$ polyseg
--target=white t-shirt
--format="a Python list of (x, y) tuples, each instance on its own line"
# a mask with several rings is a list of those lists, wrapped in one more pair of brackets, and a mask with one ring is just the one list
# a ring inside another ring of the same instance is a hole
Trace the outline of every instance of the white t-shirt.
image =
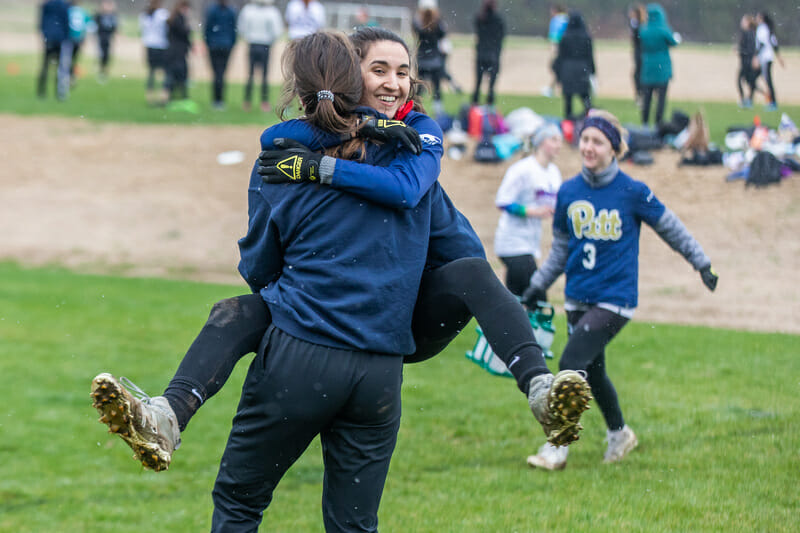
[(775, 58), (774, 49), (775, 44), (777, 44), (777, 40), (770, 31), (766, 23), (762, 23), (757, 27), (756, 34), (756, 46), (759, 62), (763, 65), (769, 62), (773, 62)]
[(277, 8), (273, 6), (251, 4), (247, 4), (242, 9), (239, 14), (237, 25), (238, 32), (248, 44), (270, 45), (282, 34), (284, 29), (282, 16)]
[(139, 16), (139, 23), (142, 42), (146, 48), (159, 49), (168, 49), (167, 28), (167, 21), (169, 17), (169, 11), (164, 8), (157, 8), (150, 16), (143, 12)]
[(285, 14), (286, 23), (288, 27), (288, 36), (290, 40), (301, 38), (313, 33), (323, 28), (325, 24), (325, 10), (321, 3), (316, 0), (311, 0), (308, 6), (301, 0), (290, 0), (286, 7)]
[[(515, 203), (531, 207), (549, 206), (554, 207), (557, 193), (562, 181), (561, 173), (555, 164), (551, 163), (544, 169), (532, 154), (520, 160), (509, 167), (497, 192), (496, 205), (502, 207)], [(494, 242), (495, 254), (500, 257), (506, 257), (531, 254), (538, 260), (540, 256), (541, 226), (541, 219), (534, 217), (521, 217), (502, 211), (499, 219)]]

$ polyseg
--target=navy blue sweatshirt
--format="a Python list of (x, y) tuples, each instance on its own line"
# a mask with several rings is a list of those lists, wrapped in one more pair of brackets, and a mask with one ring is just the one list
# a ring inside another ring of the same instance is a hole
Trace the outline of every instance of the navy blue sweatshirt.
[[(394, 209), (378, 205), (334, 188), (320, 185), (264, 184), (254, 167), (249, 186), (249, 226), (247, 235), (239, 242), (241, 257), (239, 270), (252, 289), (260, 292), (270, 309), (275, 325), (290, 334), (310, 342), (333, 347), (402, 355), (413, 353), (415, 348), (411, 331), (411, 319), (423, 270), (462, 257), (483, 255), (483, 249), (466, 219), (454, 209), (438, 183), (433, 184), (412, 209)], [(292, 138), (315, 150), (337, 143), (337, 138), (295, 119), (273, 126), (261, 135), (262, 148), (271, 148), (276, 137)], [(367, 162), (378, 166), (390, 164), (396, 155), (395, 146), (367, 147)], [(427, 117), (419, 115), (417, 125), (441, 138), (441, 130)], [(427, 146), (441, 156), (441, 142)], [(361, 165), (362, 173), (381, 169), (368, 165)]]

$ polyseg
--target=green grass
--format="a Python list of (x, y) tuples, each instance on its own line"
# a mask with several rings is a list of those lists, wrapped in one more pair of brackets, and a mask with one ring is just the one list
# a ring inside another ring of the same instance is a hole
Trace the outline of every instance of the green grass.
[[(512, 380), (493, 377), (463, 357), (476, 338), (470, 326), (446, 352), (431, 361), (405, 368), (403, 423), (380, 511), (381, 530), (414, 532), (661, 531), (793, 531), (796, 527), (800, 432), (798, 336), (634, 323), (629, 324), (607, 350), (609, 363), (629, 424), (637, 431), (641, 446), (619, 465), (602, 465), (604, 426), (597, 408), (587, 412), (583, 437), (572, 450), (567, 470), (555, 474), (528, 469), (524, 461), (543, 439)], [(80, 275), (58, 268), (27, 269), (0, 262), (0, 406), (0, 532), (169, 531), (208, 531), (212, 507), (210, 493), (249, 359), (240, 363), (228, 386), (199, 412), (186, 432), (169, 472), (158, 474), (142, 470), (124, 444), (98, 424), (88, 395), (91, 378), (101, 370), (126, 375), (152, 394), (159, 394), (216, 300), (242, 292), (244, 287), (159, 280)], [(322, 531), (319, 505), (322, 473), (319, 445), (317, 441), (284, 478), (264, 519), (264, 531)], [(559, 353), (564, 341), (564, 322), (559, 316), (555, 352)]]
[[(241, 110), (243, 89), (240, 83), (229, 83), (227, 90), (227, 110), (223, 112), (212, 110), (210, 103), (210, 89), (208, 82), (197, 82), (190, 89), (191, 96), (199, 105), (200, 113), (194, 114), (146, 106), (144, 95), (144, 82), (141, 78), (113, 77), (105, 84), (100, 84), (91, 76), (83, 77), (67, 102), (58, 102), (52, 95), (52, 84), (48, 87), (51, 97), (41, 100), (34, 96), (39, 57), (24, 55), (0, 55), (0, 112), (28, 115), (50, 115), (78, 117), (90, 120), (129, 123), (218, 125), (227, 124), (259, 124), (265, 127), (277, 121), (274, 113), (246, 112)], [(679, 109), (691, 115), (699, 109), (703, 112), (709, 125), (712, 141), (722, 144), (727, 128), (732, 125), (749, 125), (757, 115), (765, 124), (776, 127), (783, 111), (799, 120), (800, 106), (785, 105), (777, 112), (766, 112), (759, 107), (747, 110), (739, 109), (735, 102), (694, 102), (669, 100), (666, 114), (668, 118), (672, 110)], [(520, 107), (528, 107), (542, 115), (560, 117), (563, 111), (562, 99), (530, 95), (512, 95), (504, 94), (497, 97), (498, 108), (503, 114)], [(594, 102), (595, 107), (607, 109), (619, 117), (622, 122), (638, 125), (640, 118), (638, 109), (632, 100), (608, 98), (597, 98)], [(461, 96), (445, 92), (444, 99), (445, 108), (451, 113), (456, 113), (469, 99), (468, 95)], [(87, 73), (92, 71), (91, 58), (82, 63)], [(13, 76), (8, 73), (9, 64), (19, 68), (19, 73)], [(278, 87), (274, 86), (271, 94), (278, 95)], [(423, 99), (424, 103), (430, 108), (430, 99)], [(538, 86), (531, 91), (538, 94)]]

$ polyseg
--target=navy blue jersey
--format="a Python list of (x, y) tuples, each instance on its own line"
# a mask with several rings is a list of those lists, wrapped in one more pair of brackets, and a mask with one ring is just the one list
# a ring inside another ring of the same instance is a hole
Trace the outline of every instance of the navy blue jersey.
[[(269, 307), (276, 327), (306, 341), (333, 347), (403, 355), (413, 353), (415, 348), (411, 332), (411, 318), (423, 270), (429, 258), (429, 242), (435, 234), (433, 258), (437, 260), (451, 253), (438, 241), (459, 242), (460, 236), (474, 234), (465, 219), (454, 210), (438, 184), (433, 185), (414, 209), (396, 209), (380, 206), (359, 197), (323, 185), (265, 184), (254, 167), (248, 192), (250, 221), (247, 235), (239, 241), (241, 256), (239, 270), (254, 291), (259, 291)], [(264, 150), (273, 147), (273, 139), (280, 137), (292, 138), (315, 150), (337, 143), (336, 138), (298, 120), (278, 124), (265, 131), (261, 139)], [(394, 158), (395, 148), (370, 145), (367, 149), (367, 163), (386, 164)]]
[(641, 221), (655, 227), (666, 208), (655, 196), (646, 185), (619, 171), (611, 183), (605, 187), (593, 188), (579, 175), (565, 182), (558, 192), (553, 224), (554, 230), (568, 236), (568, 257), (565, 269), (566, 279), (565, 293), (567, 297), (589, 304), (609, 303), (623, 307), (633, 308), (637, 306), (638, 292), (638, 262)]

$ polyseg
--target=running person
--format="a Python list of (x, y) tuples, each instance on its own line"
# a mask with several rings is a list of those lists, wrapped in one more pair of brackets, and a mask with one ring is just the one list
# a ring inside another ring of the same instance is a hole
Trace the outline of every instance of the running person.
[[(608, 447), (603, 462), (618, 462), (638, 444), (636, 435), (625, 423), (615, 389), (605, 369), (605, 347), (632, 317), (637, 304), (639, 238), (642, 221), (651, 226), (662, 239), (685, 258), (700, 274), (704, 284), (713, 292), (718, 278), (706, 254), (674, 213), (665, 207), (644, 183), (635, 180), (620, 170), (617, 160), (627, 151), (624, 131), (615, 117), (608, 112), (594, 111), (585, 121), (580, 135), (579, 148), (583, 164), (582, 172), (564, 183), (558, 191), (553, 227), (553, 241), (551, 252), (543, 265), (533, 276), (524, 298), (531, 307), (562, 272), (566, 275), (565, 300), (569, 337), (559, 363), (561, 369), (584, 370), (607, 426)], [(532, 466), (550, 469), (560, 469), (566, 466), (567, 448), (546, 444), (527, 461)]]
[(497, 192), (495, 203), (502, 212), (499, 219), (494, 241), (495, 253), (507, 268), (505, 284), (514, 295), (521, 296), (529, 284), (541, 254), (540, 249), (542, 219), (551, 218), (554, 211), (556, 194), (562, 181), (561, 173), (553, 161), (559, 153), (563, 138), (560, 129), (551, 123), (538, 129), (531, 138), (533, 152), (509, 167)]
[[(584, 383), (576, 373), (564, 373), (554, 381), (545, 364), (524, 311), (514, 297), (499, 282), (486, 261), (478, 238), (466, 223), (456, 236), (445, 238), (446, 222), (431, 230), (429, 258), (416, 306), (412, 327), (417, 351), (405, 358), (406, 362), (419, 361), (437, 355), (475, 314), (495, 352), (511, 369), (521, 391), (527, 395), (537, 420), (543, 423), (548, 438), (559, 443), (567, 443), (577, 438), (579, 416), (589, 398), (588, 394), (579, 394), (579, 409), (562, 417), (552, 417), (546, 397), (564, 380)], [(117, 381), (103, 373), (94, 382), (95, 404), (103, 415), (110, 409), (96, 396), (103, 384), (121, 393), (139, 415), (124, 420), (103, 418), (134, 448), (136, 458), (155, 470), (166, 469), (179, 442), (179, 434), (202, 404), (222, 387), (239, 358), (257, 348), (260, 339), (272, 319), (259, 294), (254, 294), (220, 301), (212, 310), (208, 321), (187, 353), (163, 396), (140, 401), (131, 397)], [(331, 187), (354, 193), (391, 207), (416, 208), (428, 189), (436, 184), (442, 152), (441, 131), (429, 117), (411, 110), (413, 97), (408, 50), (400, 37), (380, 28), (363, 28), (351, 37), (361, 54), (364, 91), (361, 101), (397, 118), (403, 118), (422, 133), (427, 140), (419, 157), (403, 149), (392, 163), (384, 168), (331, 158), (319, 161), (318, 168), (333, 168)], [(398, 121), (381, 128), (377, 119), (367, 130), (379, 138), (404, 129)], [(320, 172), (324, 182), (328, 182), (328, 174)], [(151, 424), (147, 420), (160, 420), (158, 425)]]

